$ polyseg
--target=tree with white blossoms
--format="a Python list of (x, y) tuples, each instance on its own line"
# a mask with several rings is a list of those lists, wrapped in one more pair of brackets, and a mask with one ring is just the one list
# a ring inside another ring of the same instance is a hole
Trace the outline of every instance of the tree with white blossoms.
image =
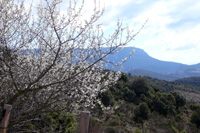
[[(24, 1), (17, 2), (14, 0), (0, 0), (0, 102), (1, 104), (5, 103), (13, 105), (13, 109), (9, 126), (16, 128), (22, 126), (28, 121), (34, 120), (43, 113), (54, 111), (71, 110), (69, 109), (91, 106), (97, 101), (96, 97), (99, 92), (103, 91), (107, 86), (116, 82), (120, 76), (120, 72), (107, 71), (103, 68), (108, 63), (112, 63), (114, 66), (121, 65), (125, 60), (117, 64), (110, 61), (106, 60), (107, 56), (116, 52), (133, 40), (137, 33), (134, 32), (127, 27), (124, 27), (120, 21), (116, 24), (116, 28), (112, 35), (106, 37), (102, 29), (102, 25), (97, 24), (97, 20), (102, 16), (103, 10), (99, 8), (96, 4), (90, 17), (86, 20), (83, 19), (84, 12), (84, 1), (70, 0), (65, 12), (61, 12), (59, 7), (62, 4), (62, 0), (43, 0), (36, 8), (30, 4), (29, 8), (25, 8)], [(35, 8), (38, 12), (35, 13)]]

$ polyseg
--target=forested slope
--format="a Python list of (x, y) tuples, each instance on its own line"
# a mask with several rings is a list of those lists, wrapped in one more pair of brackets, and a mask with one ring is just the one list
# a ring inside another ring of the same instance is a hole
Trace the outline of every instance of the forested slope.
[[(123, 75), (116, 85), (112, 86), (105, 92), (99, 95), (104, 106), (102, 111), (100, 106), (92, 110), (92, 125), (90, 126), (96, 127), (107, 132), (142, 132), (147, 132), (160, 133), (164, 132), (197, 133), (199, 132), (200, 124), (200, 106), (194, 102), (189, 101), (184, 97), (182, 96), (182, 92), (187, 92), (189, 88), (186, 86), (182, 85), (172, 82), (168, 82), (154, 79), (146, 77), (129, 77)], [(195, 90), (195, 86), (193, 89)]]

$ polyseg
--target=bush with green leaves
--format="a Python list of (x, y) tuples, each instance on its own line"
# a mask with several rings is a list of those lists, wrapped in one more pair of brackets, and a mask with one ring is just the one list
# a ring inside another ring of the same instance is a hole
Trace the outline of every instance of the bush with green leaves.
[(139, 98), (141, 94), (145, 94), (150, 90), (149, 87), (148, 82), (144, 79), (146, 78), (141, 77), (137, 77), (131, 80), (130, 81), (129, 85), (128, 86), (131, 90), (135, 90), (134, 91)]
[(30, 121), (28, 121), (22, 126), (20, 130), (15, 130), (15, 132), (30, 132), (34, 131), (41, 132), (56, 133), (54, 132), (67, 133), (71, 133), (76, 131), (77, 129), (77, 121), (73, 115), (68, 113), (52, 112), (53, 113), (48, 113), (41, 115), (38, 119), (34, 119)]
[(129, 102), (133, 102), (134, 104), (135, 100), (136, 95), (134, 91), (129, 89), (130, 88), (126, 87), (123, 89), (123, 96), (122, 96), (125, 101)]
[(113, 106), (114, 104), (114, 98), (112, 94), (109, 90), (106, 91), (100, 94), (100, 96), (101, 100), (104, 105), (104, 106), (108, 107), (109, 106)]
[(195, 103), (191, 103), (190, 105), (190, 109), (194, 111), (200, 109), (200, 105), (199, 105)]
[(107, 132), (105, 133), (123, 133), (127, 132), (127, 130), (120, 126), (110, 126), (108, 127), (107, 127), (105, 131)]
[(111, 126), (119, 126), (120, 125), (120, 121), (119, 120), (114, 118), (110, 118), (108, 121), (108, 125)]
[(180, 131), (175, 127), (173, 125), (172, 128), (174, 132), (175, 133), (187, 133), (187, 131), (186, 130)]
[(144, 121), (149, 119), (149, 118), (151, 114), (151, 112), (147, 104), (148, 103), (143, 102), (141, 103), (135, 108), (134, 113), (134, 121), (138, 122), (143, 124)]
[(171, 92), (171, 94), (175, 97), (176, 101), (176, 107), (178, 108), (184, 106), (186, 103), (186, 99), (178, 93), (176, 92)]
[(200, 109), (198, 109), (194, 112), (193, 113), (191, 117), (191, 123), (194, 123), (197, 127), (198, 128), (200, 129)]
[(147, 102), (147, 103), (152, 111), (156, 111), (160, 113), (161, 114), (165, 115), (170, 114), (176, 114), (176, 101), (174, 96), (170, 93), (168, 94), (164, 93), (157, 91), (159, 92), (150, 92), (150, 91), (146, 94), (148, 95), (142, 95), (142, 97), (143, 101)]

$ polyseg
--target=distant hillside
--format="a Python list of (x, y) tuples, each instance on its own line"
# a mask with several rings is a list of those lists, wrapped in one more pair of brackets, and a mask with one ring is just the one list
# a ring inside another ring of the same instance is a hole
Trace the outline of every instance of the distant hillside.
[[(153, 78), (155, 78), (161, 80), (172, 81), (176, 80), (181, 79), (182, 83), (185, 82), (182, 79), (183, 78), (187, 78), (188, 80), (191, 79), (187, 77), (192, 77), (196, 76), (196, 78), (200, 77), (200, 70), (198, 69), (188, 69), (180, 71), (173, 73), (166, 74), (158, 73), (154, 72), (141, 69), (135, 69), (128, 72), (129, 73), (133, 76), (147, 76)], [(196, 82), (200, 82), (200, 78), (199, 81)]]
[(197, 64), (197, 66), (198, 68), (192, 68), (195, 66), (191, 66), (191, 68), (179, 71), (178, 71), (174, 73), (169, 73), (168, 75), (179, 78), (194, 77), (195, 76), (196, 77), (200, 77), (200, 68), (198, 66)]
[[(133, 71), (137, 73), (137, 74), (134, 75), (143, 75), (144, 73), (147, 74), (147, 73), (151, 75), (145, 75), (143, 76), (148, 76), (160, 79), (164, 79), (164, 80), (168, 79), (168, 81), (181, 78), (195, 76), (200, 76), (200, 63), (195, 65), (188, 65), (174, 62), (162, 61), (154, 58), (148, 55), (144, 50), (137, 48), (135, 48), (135, 53), (134, 53), (132, 57), (123, 64), (124, 69), (122, 70), (125, 72), (129, 72), (133, 74), (134, 73), (130, 71)], [(123, 59), (128, 56), (130, 52), (134, 49), (133, 47), (125, 47), (125, 48), (114, 54), (107, 57), (107, 59), (115, 62), (115, 63), (119, 62)], [(138, 73), (138, 68), (139, 70), (143, 73)], [(120, 67), (116, 69), (120, 71)], [(137, 72), (134, 70), (135, 68), (137, 71)], [(111, 68), (111, 65), (108, 67)], [(143, 71), (140, 70), (142, 69)]]
[(199, 83), (200, 85), (200, 77), (196, 77), (188, 78), (181, 79), (169, 82), (170, 81), (160, 80), (148, 77), (143, 77), (148, 80), (148, 81), (151, 85), (155, 85), (159, 88), (164, 92), (176, 91), (177, 92), (181, 93), (188, 101), (192, 101), (197, 103), (200, 104), (200, 88)]
[(196, 86), (200, 87), (200, 77), (191, 77), (189, 78), (185, 78), (176, 80), (173, 82), (180, 84), (189, 85)]
[(146, 76), (157, 79), (169, 81), (173, 81), (179, 78), (171, 76), (170, 76), (166, 74), (163, 74), (154, 72), (141, 69), (135, 69), (128, 72), (133, 76)]

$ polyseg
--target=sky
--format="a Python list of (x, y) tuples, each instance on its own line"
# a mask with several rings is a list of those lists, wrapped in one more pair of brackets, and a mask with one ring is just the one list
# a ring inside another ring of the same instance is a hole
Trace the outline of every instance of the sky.
[[(200, 0), (100, 0), (100, 7), (105, 8), (105, 11), (98, 23), (102, 23), (106, 33), (111, 33), (115, 28), (115, 26), (118, 19), (123, 20), (123, 24), (128, 26), (133, 29), (137, 32), (147, 20), (148, 20), (144, 27), (141, 31), (135, 38), (128, 46), (134, 46), (132, 47), (140, 48), (147, 52), (151, 56), (160, 60), (177, 62), (190, 65), (200, 63)], [(93, 8), (94, 0), (85, 0), (85, 6), (88, 11)], [(69, 0), (64, 0), (62, 5), (65, 5)], [(37, 3), (40, 0), (33, 0)]]
[[(148, 20), (141, 32), (136, 36), (134, 41), (128, 45), (144, 49), (149, 55), (160, 60), (177, 62), (190, 65), (200, 63), (200, 0), (122, 0), (101, 0), (100, 2), (105, 8), (104, 14), (100, 20), (107, 29), (107, 31), (111, 31), (114, 29), (113, 25), (115, 25), (118, 19), (122, 19), (124, 24), (129, 26), (137, 31), (144, 24), (146, 20)], [(89, 3), (88, 6), (92, 6)]]

